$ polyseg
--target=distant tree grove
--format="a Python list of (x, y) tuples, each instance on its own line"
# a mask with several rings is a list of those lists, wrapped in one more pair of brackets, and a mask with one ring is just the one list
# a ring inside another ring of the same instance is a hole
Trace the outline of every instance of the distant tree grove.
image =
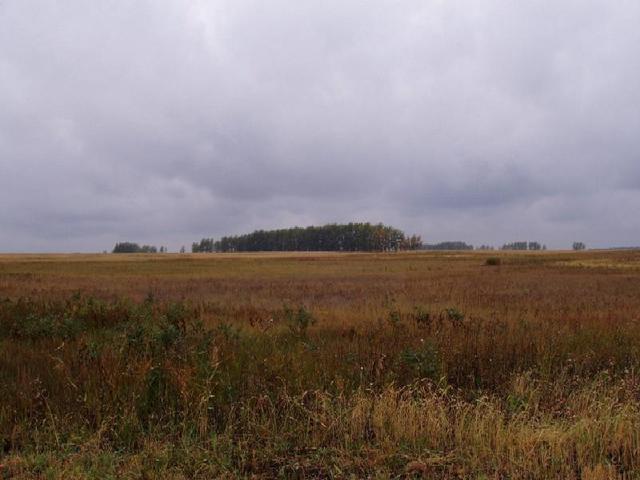
[(331, 224), (320, 226), (298, 227), (266, 231), (260, 230), (247, 234), (235, 236), (226, 236), (217, 241), (210, 238), (204, 238), (199, 242), (193, 242), (192, 247), (192, 252), (212, 252), (291, 251), (391, 251), (404, 250), (416, 250), (422, 248), (422, 242), (420, 236), (414, 235), (408, 237), (401, 231), (395, 228), (381, 224), (359, 223)]
[[(158, 251), (157, 246), (145, 245), (140, 246), (139, 244), (132, 242), (123, 242), (119, 243), (116, 243), (112, 253), (157, 253)], [(161, 246), (161, 253), (166, 252), (166, 248)]]
[(215, 243), (213, 238), (203, 238), (200, 242), (196, 242), (192, 243), (192, 253), (209, 253), (215, 251)]
[[(320, 226), (297, 227), (272, 230), (258, 230), (247, 234), (232, 236), (225, 236), (216, 241), (214, 238), (203, 238), (198, 242), (193, 242), (190, 249), (194, 253), (229, 252), (284, 251), (335, 251), (354, 252), (359, 251), (376, 252), (407, 250), (474, 250), (474, 246), (462, 241), (449, 241), (432, 244), (425, 244), (419, 235), (408, 236), (399, 229), (382, 224), (360, 223), (350, 223), (346, 224), (329, 224)], [(120, 242), (115, 244), (112, 253), (168, 253), (166, 246), (141, 245), (134, 242)], [(525, 250), (533, 251), (546, 250), (547, 246), (536, 241), (517, 241), (504, 244), (499, 250)], [(573, 250), (584, 250), (587, 246), (582, 242), (574, 242), (572, 246)], [(491, 245), (480, 245), (476, 250), (495, 250)], [(184, 254), (186, 249), (183, 245), (179, 251)]]
[(546, 250), (546, 245), (541, 245), (539, 242), (533, 241), (528, 242), (524, 241), (518, 241), (520, 242), (515, 242), (504, 244), (501, 249), (504, 250), (529, 250), (531, 251)]
[(425, 244), (422, 249), (429, 250), (472, 250), (474, 249), (473, 245), (468, 244), (462, 241), (446, 241), (448, 242), (443, 242), (435, 244)]

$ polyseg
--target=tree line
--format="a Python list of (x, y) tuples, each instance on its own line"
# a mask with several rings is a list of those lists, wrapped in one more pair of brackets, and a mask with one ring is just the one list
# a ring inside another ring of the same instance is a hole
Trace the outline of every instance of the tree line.
[[(233, 236), (225, 236), (217, 241), (213, 238), (203, 238), (198, 242), (193, 242), (191, 248), (192, 253), (270, 251), (373, 251), (424, 250), (496, 250), (494, 246), (484, 245), (477, 247), (462, 241), (449, 241), (432, 244), (423, 244), (421, 237), (417, 235), (406, 236), (401, 230), (381, 224), (359, 223), (331, 224), (320, 226), (298, 227), (273, 230), (258, 230), (248, 234)], [(133, 242), (117, 242), (112, 253), (168, 253), (166, 246), (143, 245)], [(504, 244), (499, 250), (539, 251), (548, 249), (546, 246), (536, 241), (518, 241)], [(572, 246), (573, 250), (586, 250), (586, 245), (582, 242), (574, 242)], [(182, 246), (179, 253), (185, 253), (186, 249)]]
[(518, 241), (520, 242), (515, 242), (504, 244), (501, 249), (504, 250), (528, 250), (532, 251), (545, 250), (547, 249), (546, 245), (542, 245), (536, 241), (528, 241), (530, 242), (522, 241)]
[(204, 238), (199, 242), (193, 242), (191, 250), (193, 253), (210, 253), (216, 251), (215, 242), (213, 238)]
[(321, 226), (297, 227), (273, 230), (258, 230), (248, 234), (233, 236), (225, 236), (215, 242), (213, 238), (203, 238), (200, 242), (192, 243), (192, 252), (241, 252), (264, 251), (381, 251), (416, 250), (422, 247), (422, 241), (419, 235), (406, 236), (401, 230), (381, 224), (359, 223), (350, 223), (346, 224), (329, 224)]
[[(462, 241), (448, 241), (435, 244), (424, 244), (422, 249), (427, 250), (480, 250), (485, 251), (489, 250), (491, 251), (497, 249), (493, 246), (484, 244), (478, 247), (472, 245)], [(534, 251), (547, 250), (547, 246), (536, 241), (517, 241), (515, 242), (505, 243), (498, 249), (508, 251), (512, 250), (521, 251)], [(586, 250), (586, 245), (582, 242), (574, 242), (572, 246), (572, 250)]]
[(134, 242), (120, 242), (116, 243), (112, 252), (117, 253), (166, 253), (167, 251), (166, 247), (162, 246), (158, 249), (156, 246), (150, 245), (140, 245)]
[(441, 242), (436, 244), (425, 244), (423, 247), (424, 250), (473, 250), (474, 246), (466, 243), (462, 241), (449, 241), (445, 242)]

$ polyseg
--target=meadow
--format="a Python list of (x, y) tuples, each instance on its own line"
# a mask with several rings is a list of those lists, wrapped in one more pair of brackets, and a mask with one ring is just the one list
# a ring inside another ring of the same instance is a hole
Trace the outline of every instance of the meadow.
[(640, 478), (640, 251), (501, 252), (418, 252), (375, 254), (288, 253), (274, 254), (0, 255), (0, 478), (153, 479), (268, 478), (623, 479)]

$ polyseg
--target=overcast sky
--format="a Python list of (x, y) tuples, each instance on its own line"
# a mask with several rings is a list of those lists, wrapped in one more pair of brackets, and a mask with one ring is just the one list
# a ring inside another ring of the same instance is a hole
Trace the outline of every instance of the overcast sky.
[(460, 0), (232, 0), (224, 1), (164, 0), (0, 0), (0, 251), (102, 251), (123, 240), (169, 246), (173, 251), (202, 237), (288, 226), (353, 221), (384, 222), (423, 236), (426, 241), (461, 240), (499, 245), (513, 240), (537, 240), (560, 249), (579, 239), (591, 247), (640, 245), (640, 3), (636, 0)]

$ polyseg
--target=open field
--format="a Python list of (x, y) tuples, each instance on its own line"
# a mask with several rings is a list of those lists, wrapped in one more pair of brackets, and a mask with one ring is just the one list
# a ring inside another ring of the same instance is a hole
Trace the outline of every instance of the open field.
[[(447, 252), (375, 254), (0, 255), (0, 478), (473, 478), (526, 478), (621, 479), (640, 478), (640, 251), (592, 251), (588, 252)], [(485, 265), (488, 257), (499, 257), (499, 265)]]

